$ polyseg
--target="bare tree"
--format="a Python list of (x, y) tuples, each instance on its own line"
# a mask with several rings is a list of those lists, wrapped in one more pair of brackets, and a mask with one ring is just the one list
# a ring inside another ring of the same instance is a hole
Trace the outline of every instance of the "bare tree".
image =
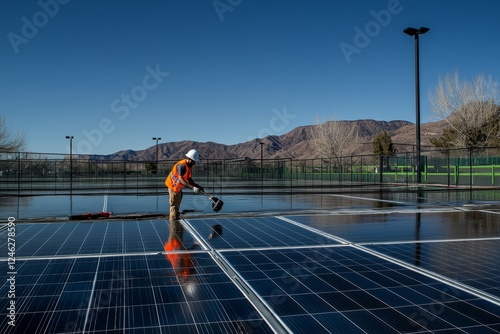
[(317, 124), (312, 128), (311, 137), (312, 148), (316, 151), (316, 156), (323, 158), (335, 158), (340, 166), (343, 157), (351, 155), (356, 149), (360, 145), (354, 122), (344, 121), (335, 121), (334, 118), (333, 120), (321, 122), (318, 117)]
[(497, 83), (482, 76), (477, 76), (473, 82), (462, 81), (456, 71), (453, 75), (448, 75), (443, 79), (440, 78), (438, 85), (434, 93), (429, 96), (433, 115), (438, 120), (445, 119), (450, 126), (446, 129), (446, 135), (434, 140), (434, 144), (439, 143), (443, 146), (456, 147), (488, 146), (498, 142), (500, 135), (497, 124), (499, 119), (499, 108), (498, 103), (500, 95), (500, 91)]
[(25, 135), (18, 132), (17, 133), (13, 133), (8, 130), (5, 119), (2, 114), (0, 117), (0, 153), (9, 153), (23, 150), (26, 145), (26, 139)]

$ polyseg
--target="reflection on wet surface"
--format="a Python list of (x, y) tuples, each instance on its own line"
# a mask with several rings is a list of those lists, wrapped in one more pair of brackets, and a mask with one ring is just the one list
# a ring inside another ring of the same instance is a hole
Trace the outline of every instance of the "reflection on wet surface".
[[(490, 206), (500, 201), (498, 191), (475, 191), (472, 196), (474, 200), (470, 200), (471, 194), (467, 192), (376, 192), (340, 194), (330, 194), (326, 193), (316, 194), (250, 194), (228, 195), (213, 193), (226, 203), (220, 214), (260, 213), (281, 213), (289, 211), (314, 210), (380, 210), (443, 207), (460, 207), (472, 203)], [(156, 194), (148, 196), (111, 194), (107, 196), (87, 196), (81, 195), (65, 196), (54, 196), (0, 197), (0, 218), (6, 218), (12, 216), (22, 219), (31, 218), (56, 217), (66, 217), (71, 214), (81, 214), (85, 212), (100, 212), (105, 205), (108, 211), (118, 215), (143, 213), (162, 214), (168, 213), (168, 195)], [(194, 195), (186, 192), (181, 209), (187, 213), (185, 217), (210, 214), (214, 214), (211, 208), (211, 203), (206, 197)]]
[(428, 212), (423, 213), (408, 211), (408, 213), (386, 213), (357, 215), (353, 212), (349, 214), (321, 215), (307, 216), (292, 216), (288, 218), (335, 235), (353, 242), (371, 242), (427, 240), (474, 238), (495, 237), (500, 236), (500, 216), (486, 212), (476, 211), (462, 211)]

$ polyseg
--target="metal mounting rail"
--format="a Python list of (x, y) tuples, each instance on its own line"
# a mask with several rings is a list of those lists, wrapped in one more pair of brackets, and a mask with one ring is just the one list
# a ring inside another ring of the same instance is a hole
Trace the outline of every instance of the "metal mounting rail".
[[(187, 220), (181, 220), (182, 223), (186, 230), (188, 230), (203, 249), (207, 250), (210, 256), (219, 267), (230, 279), (242, 293), (245, 297), (254, 307), (256, 311), (271, 328), (274, 332), (278, 334), (293, 333), (276, 313), (272, 309), (268, 304), (233, 267), (222, 254), (215, 249), (203, 238), (197, 232)], [(251, 318), (251, 313), (248, 320), (252, 320)]]

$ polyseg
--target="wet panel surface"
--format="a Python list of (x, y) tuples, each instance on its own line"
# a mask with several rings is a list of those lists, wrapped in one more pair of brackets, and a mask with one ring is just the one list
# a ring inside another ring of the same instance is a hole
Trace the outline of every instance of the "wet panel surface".
[[(192, 217), (182, 221), (153, 220), (23, 223), (16, 223), (16, 271), (15, 276), (17, 325), (34, 333), (59, 332), (84, 332), (255, 333), (288, 332), (292, 333), (401, 332), (411, 333), (453, 331), (486, 333), (500, 331), (500, 311), (499, 216), (495, 210), (446, 207), (419, 208), (397, 204), (374, 208), (372, 199), (363, 204), (362, 199), (324, 196), (325, 206), (332, 206), (330, 212), (278, 215), (218, 215), (202, 218)], [(7, 323), (9, 276), (4, 272), (0, 289), (0, 329), (5, 333), (15, 332)], [(7, 229), (0, 231), (1, 265), (7, 265)]]
[(479, 211), (460, 211), (456, 210), (444, 212), (438, 212), (428, 211), (416, 212), (408, 210), (408, 212), (387, 212), (359, 214), (352, 212), (344, 214), (336, 214), (293, 216), (286, 217), (306, 225), (353, 242), (378, 242), (432, 240), (495, 237), (500, 236), (500, 215)]

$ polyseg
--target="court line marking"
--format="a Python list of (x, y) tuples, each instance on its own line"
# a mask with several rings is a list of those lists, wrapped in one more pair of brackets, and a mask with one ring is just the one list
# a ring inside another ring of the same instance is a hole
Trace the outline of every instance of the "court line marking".
[[(377, 202), (383, 202), (402, 205), (409, 206), (417, 206), (417, 210), (429, 210), (434, 211), (434, 210), (447, 212), (448, 211), (458, 210), (461, 211), (472, 211), (483, 212), (493, 214), (500, 215), (500, 211), (492, 211), (484, 209), (473, 209), (474, 207), (481, 206), (485, 206), (478, 203), (477, 205), (475, 204), (460, 206), (444, 207), (440, 206), (436, 203), (421, 203), (405, 202), (390, 200), (379, 199), (366, 197), (346, 195), (332, 194), (328, 194), (328, 196), (349, 198)], [(399, 211), (404, 212), (408, 211), (394, 210), (387, 210), (390, 212), (395, 212)], [(419, 198), (426, 199), (421, 197), (416, 197)]]
[(328, 196), (337, 197), (349, 198), (356, 199), (364, 200), (368, 201), (381, 202), (391, 203), (403, 205), (416, 205), (413, 203), (403, 202), (399, 201), (387, 200), (371, 198), (357, 196), (347, 195), (332, 194), (328, 194)]
[(370, 242), (359, 242), (354, 244), (361, 245), (383, 245), (400, 244), (404, 244), (427, 243), (439, 243), (456, 242), (479, 241), (496, 241), (500, 240), (500, 237), (487, 237), (483, 238), (472, 238), (450, 239), (446, 239), (424, 240), (414, 240), (396, 241), (392, 241)]

